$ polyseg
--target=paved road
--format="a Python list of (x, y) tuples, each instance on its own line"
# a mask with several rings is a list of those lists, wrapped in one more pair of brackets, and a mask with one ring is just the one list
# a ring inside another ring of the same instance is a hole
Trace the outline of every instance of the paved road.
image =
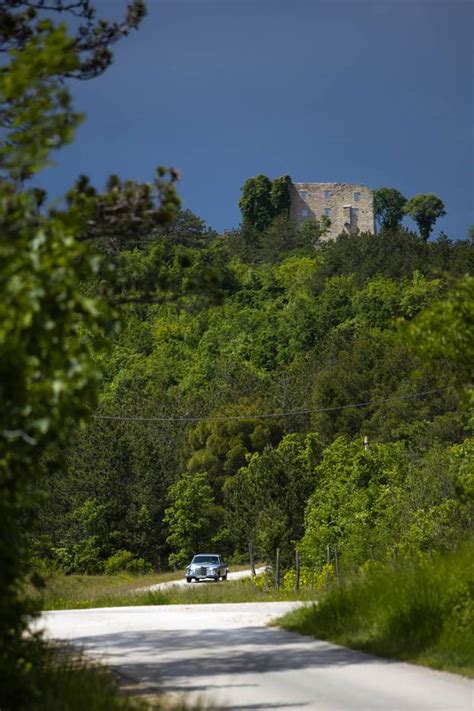
[(184, 694), (189, 700), (200, 698), (235, 710), (271, 709), (333, 711), (470, 711), (473, 706), (473, 685), (464, 678), (411, 665), (382, 659), (266, 626), (268, 621), (292, 608), (296, 603), (247, 603), (243, 604), (159, 606), (44, 612), (41, 623), (51, 637), (70, 641), (97, 655), (105, 662), (132, 679), (138, 680), (151, 689), (162, 688), (165, 692)]

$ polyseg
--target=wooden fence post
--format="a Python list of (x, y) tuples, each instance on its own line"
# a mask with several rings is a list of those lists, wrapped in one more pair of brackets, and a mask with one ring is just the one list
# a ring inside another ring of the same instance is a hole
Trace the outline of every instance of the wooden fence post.
[(278, 590), (280, 587), (280, 550), (279, 546), (276, 550), (276, 556), (275, 577), (275, 586)]
[(253, 546), (252, 541), (249, 541), (248, 547), (250, 564), (252, 576), (256, 577), (255, 560), (254, 562)]
[(336, 579), (339, 586), (340, 584), (340, 575), (339, 566), (338, 551), (338, 547), (339, 546), (335, 545), (334, 550), (335, 570)]
[(392, 557), (393, 563), (393, 567), (396, 568), (397, 566), (397, 549), (395, 548), (394, 547)]
[(298, 550), (296, 550), (295, 555), (295, 592), (299, 592), (300, 586), (300, 555)]
[(331, 548), (329, 544), (328, 544), (326, 548), (327, 560), (327, 564), (330, 565), (331, 561)]

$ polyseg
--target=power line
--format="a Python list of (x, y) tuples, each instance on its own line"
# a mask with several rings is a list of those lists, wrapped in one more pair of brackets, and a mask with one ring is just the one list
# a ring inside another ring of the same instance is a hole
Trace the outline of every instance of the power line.
[(224, 415), (211, 417), (205, 416), (195, 416), (179, 415), (147, 417), (120, 415), (93, 415), (94, 419), (124, 421), (149, 422), (190, 422), (234, 420), (263, 419), (289, 417), (320, 413), (339, 411), (345, 409), (366, 407), (372, 405), (382, 404), (396, 400), (408, 400), (420, 398), (427, 395), (440, 393), (450, 389), (445, 387), (406, 395), (393, 396), (388, 398), (348, 404), (323, 408), (305, 409), (299, 409), (276, 413), (269, 413), (255, 414), (251, 413), (244, 415)]

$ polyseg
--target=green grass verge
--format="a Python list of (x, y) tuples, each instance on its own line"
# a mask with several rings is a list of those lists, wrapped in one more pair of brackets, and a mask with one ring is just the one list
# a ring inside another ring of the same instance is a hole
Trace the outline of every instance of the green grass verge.
[(298, 593), (265, 589), (261, 583), (256, 583), (250, 577), (242, 580), (213, 583), (193, 583), (182, 587), (178, 587), (153, 592), (149, 591), (133, 592), (137, 588), (143, 587), (143, 578), (134, 578), (133, 584), (106, 581), (100, 576), (96, 576), (92, 579), (87, 576), (64, 576), (51, 578), (48, 582), (41, 605), (43, 610), (74, 609), (97, 607), (111, 607), (139, 605), (206, 604), (295, 600), (314, 600), (314, 591), (304, 590)]
[(314, 592), (309, 590), (299, 592), (278, 590), (272, 588), (266, 589), (249, 578), (236, 581), (228, 581), (224, 583), (203, 583), (187, 585), (183, 587), (160, 591), (140, 594), (134, 596), (135, 604), (144, 605), (198, 604), (208, 604), (254, 602), (301, 600), (314, 600)]
[(463, 546), (455, 553), (417, 562), (399, 561), (396, 569), (383, 564), (369, 564), (362, 569), (359, 575), (340, 588), (329, 591), (318, 604), (294, 611), (278, 620), (277, 624), (287, 629), (376, 654), (413, 662), (474, 677), (474, 551), (471, 543)]
[(117, 597), (129, 597), (138, 588), (183, 578), (181, 572), (170, 572), (157, 574), (135, 575), (127, 573), (122, 573), (115, 575), (74, 575), (52, 574), (45, 579), (45, 587), (41, 592), (30, 590), (28, 592), (42, 609), (46, 610), (65, 609), (76, 609), (94, 607), (96, 600), (113, 600)]

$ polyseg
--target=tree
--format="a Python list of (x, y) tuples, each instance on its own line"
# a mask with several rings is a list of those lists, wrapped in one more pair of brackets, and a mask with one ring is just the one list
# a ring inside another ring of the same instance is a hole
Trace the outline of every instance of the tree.
[[(77, 239), (94, 240), (103, 251), (112, 253), (128, 248), (135, 248), (158, 227), (169, 223), (178, 217), (180, 202), (174, 187), (178, 177), (178, 171), (160, 166), (156, 170), (156, 174), (153, 183), (139, 183), (130, 180), (123, 182), (115, 174), (109, 177), (105, 191), (100, 193), (91, 185), (88, 177), (83, 175), (78, 178), (75, 185), (66, 195), (67, 211), (58, 213), (52, 210), (51, 214), (60, 216), (67, 226), (72, 222), (76, 228)], [(169, 173), (169, 182), (163, 179)]]
[[(0, 53), (9, 58), (2, 61), (2, 90), (0, 96), (0, 134), (3, 146), (0, 152), (0, 169), (4, 178), (9, 176), (20, 184), (42, 167), (28, 159), (31, 152), (41, 152), (43, 163), (51, 151), (70, 141), (81, 117), (72, 111), (69, 94), (63, 82), (67, 78), (90, 79), (104, 72), (113, 60), (112, 45), (138, 27), (146, 12), (143, 0), (132, 0), (128, 5), (125, 19), (119, 23), (97, 18), (97, 12), (90, 0), (55, 0), (49, 4), (41, 0), (0, 0)], [(70, 20), (68, 31), (74, 26), (77, 34), (66, 33), (65, 24), (54, 25), (54, 14)], [(36, 61), (33, 83), (28, 72)]]
[(186, 473), (179, 481), (172, 485), (169, 492), (172, 505), (165, 512), (164, 522), (168, 524), (169, 529), (168, 544), (177, 551), (170, 555), (170, 565), (183, 565), (191, 559), (192, 555), (200, 552), (210, 544), (214, 533), (218, 526), (218, 520), (221, 516), (221, 511), (215, 504), (211, 488), (208, 482), (207, 473)]
[(63, 66), (63, 75), (83, 80), (93, 78), (103, 73), (113, 61), (111, 46), (137, 28), (145, 16), (146, 8), (144, 0), (132, 0), (128, 3), (125, 18), (120, 22), (98, 19), (96, 9), (90, 0), (58, 0), (48, 3), (43, 0), (0, 0), (0, 54), (14, 51), (22, 51), (34, 42), (40, 31), (40, 24), (51, 26), (50, 18), (55, 12), (67, 19), (74, 20), (76, 31), (69, 44), (71, 50), (78, 59), (75, 67)]
[(261, 236), (259, 243), (259, 251), (258, 256), (261, 261), (268, 263), (279, 261), (285, 257), (285, 253), (299, 246), (298, 233), (295, 223), (287, 217), (279, 214), (266, 229)]
[(287, 257), (289, 251), (296, 251), (300, 254), (312, 255), (320, 239), (329, 230), (330, 219), (324, 215), (320, 219), (308, 218), (298, 226), (287, 216), (280, 214), (275, 216), (272, 222), (260, 236), (258, 248), (254, 253), (254, 260), (269, 263), (281, 261)]
[(463, 387), (471, 385), (474, 375), (474, 277), (466, 276), (456, 281), (444, 299), (435, 302), (419, 313), (407, 328), (407, 334), (413, 349), (425, 359), (428, 368), (446, 373), (451, 372), (456, 382)]
[(410, 199), (404, 206), (404, 212), (415, 221), (419, 229), (420, 235), (426, 243), (438, 218), (446, 214), (443, 201), (439, 197), (434, 194), (420, 194)]
[(290, 190), (292, 182), (290, 176), (283, 176), (272, 181), (266, 176), (262, 174), (248, 179), (242, 188), (242, 194), (239, 204), (242, 214), (243, 226), (245, 230), (255, 230), (258, 234), (268, 228), (274, 219), (279, 216), (288, 218), (291, 204), (291, 194)]
[(321, 245), (318, 256), (318, 267), (315, 277), (315, 284), (319, 285), (318, 293), (328, 277), (335, 275), (350, 274), (357, 285), (362, 287), (368, 279), (382, 275), (395, 279), (410, 278), (415, 270), (427, 277), (436, 277), (442, 271), (458, 276), (474, 271), (474, 246), (467, 240), (457, 240), (450, 243), (435, 241), (425, 243), (413, 232), (409, 232), (403, 228), (389, 232), (383, 231), (379, 234), (364, 233), (354, 236), (342, 235), (336, 240), (328, 240)]
[(269, 225), (273, 218), (273, 207), (271, 197), (271, 192), (272, 184), (268, 177), (264, 175), (260, 175), (253, 178), (248, 178), (242, 189), (242, 195), (239, 204), (242, 214), (244, 228), (254, 228), (258, 231), (262, 231)]
[[(42, 191), (21, 192), (23, 182), (47, 165), (51, 151), (71, 142), (81, 117), (73, 111), (69, 93), (63, 82), (66, 77), (90, 78), (105, 70), (112, 60), (109, 46), (138, 24), (145, 10), (141, 0), (131, 3), (125, 25), (94, 21), (95, 11), (88, 0), (64, 3), (60, 0), (47, 8), (41, 0), (3, 0), (0, 4), (0, 51), (4, 53), (0, 69), (0, 128), (3, 140), (0, 150), (0, 393), (2, 405), (0, 416), (0, 684), (0, 707), (24, 709), (35, 702), (39, 691), (34, 687), (30, 643), (25, 633), (33, 606), (24, 598), (28, 572), (25, 544), (29, 488), (41, 469), (42, 458), (50, 447), (64, 448), (95, 402), (100, 374), (93, 360), (93, 350), (115, 323), (102, 302), (88, 297), (80, 290), (80, 284), (96, 278), (98, 259), (73, 238), (73, 224), (67, 230), (60, 218), (38, 214)], [(50, 16), (54, 11), (77, 13), (84, 21), (75, 37), (68, 35), (64, 24), (55, 26)]]
[(281, 424), (278, 420), (264, 421), (252, 418), (252, 412), (268, 410), (269, 406), (261, 397), (254, 397), (251, 402), (247, 399), (218, 408), (210, 413), (211, 420), (198, 423), (189, 433), (190, 455), (187, 464), (187, 470), (191, 472), (206, 471), (216, 502), (221, 503), (226, 482), (236, 474), (240, 467), (245, 466), (248, 457), (251, 453), (260, 452), (269, 444), (275, 444), (281, 439)]
[(394, 230), (399, 227), (404, 214), (404, 206), (406, 202), (406, 198), (397, 189), (385, 187), (379, 189), (374, 192), (374, 211), (377, 222), (382, 229), (389, 230)]
[(200, 248), (205, 248), (210, 246), (210, 242), (217, 237), (217, 233), (210, 227), (206, 225), (205, 221), (188, 209), (181, 209), (176, 217), (157, 234), (157, 238), (161, 237), (161, 233), (169, 237), (174, 243), (186, 246)]
[(290, 191), (292, 183), (291, 177), (289, 175), (285, 175), (273, 180), (271, 188), (271, 200), (273, 208), (274, 216), (282, 216), (286, 218), (289, 218), (291, 203), (291, 193)]
[(39, 218), (30, 196), (13, 193), (6, 184), (1, 190), (0, 226), (2, 237), (0, 248), (0, 396), (2, 403), (0, 424), (0, 676), (9, 683), (2, 683), (0, 703), (3, 708), (23, 708), (23, 698), (31, 700), (33, 692), (30, 685), (27, 645), (23, 633), (28, 621), (29, 606), (24, 600), (24, 587), (27, 570), (23, 516), (28, 502), (27, 492), (32, 480), (39, 474), (41, 458), (49, 446), (65, 447), (72, 433), (86, 416), (95, 399), (99, 374), (92, 357), (92, 348), (108, 330), (103, 304), (81, 294), (79, 281), (93, 278), (96, 263), (93, 257), (54, 221)]
[(313, 433), (304, 438), (297, 434), (286, 435), (275, 448), (268, 447), (261, 453), (256, 452), (249, 459), (247, 466), (242, 468), (226, 488), (229, 529), (236, 545), (243, 550), (249, 540), (253, 540), (259, 551), (268, 560), (272, 559), (276, 547), (281, 547), (284, 563), (289, 564), (292, 559), (295, 543), (303, 534), (304, 513), (305, 503), (314, 489), (315, 483), (314, 467), (321, 453), (317, 437)]
[(331, 225), (331, 219), (324, 215), (317, 219), (315, 218), (307, 218), (301, 222), (298, 228), (299, 238), (298, 240), (301, 247), (313, 249), (317, 246), (320, 239), (328, 233)]

